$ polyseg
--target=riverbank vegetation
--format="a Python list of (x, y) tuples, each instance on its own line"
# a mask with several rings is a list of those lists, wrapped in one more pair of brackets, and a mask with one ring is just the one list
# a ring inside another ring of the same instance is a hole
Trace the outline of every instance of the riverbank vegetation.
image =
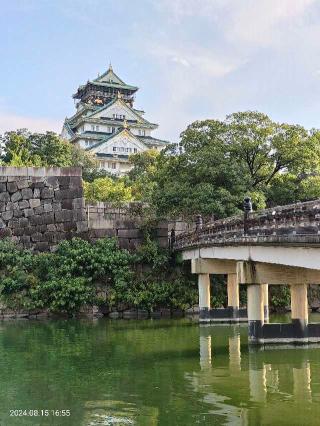
[(161, 249), (150, 239), (134, 253), (118, 248), (116, 239), (100, 239), (94, 245), (82, 239), (61, 242), (56, 252), (36, 254), (18, 247), (13, 243), (7, 240), (0, 241), (0, 263), (1, 301), (5, 306), (14, 310), (28, 310), (39, 309), (59, 313), (76, 314), (82, 307), (98, 305), (105, 311), (122, 310), (133, 308), (141, 309), (151, 312), (161, 308), (186, 309), (196, 303), (197, 295), (195, 281), (177, 262), (167, 250)]

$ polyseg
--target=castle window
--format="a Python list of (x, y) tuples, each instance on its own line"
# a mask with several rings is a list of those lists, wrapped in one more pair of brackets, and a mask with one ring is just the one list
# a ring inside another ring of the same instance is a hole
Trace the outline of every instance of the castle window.
[(112, 169), (116, 169), (116, 163), (112, 163)]
[(113, 147), (113, 151), (116, 152), (117, 150), (117, 148), (115, 147)]
[(137, 153), (137, 148), (134, 148), (134, 153)]

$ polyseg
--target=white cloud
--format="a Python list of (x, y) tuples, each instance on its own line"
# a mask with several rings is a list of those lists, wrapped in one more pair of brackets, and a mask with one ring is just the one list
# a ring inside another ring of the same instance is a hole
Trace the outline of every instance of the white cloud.
[(0, 134), (1, 134), (7, 131), (25, 128), (33, 132), (38, 132), (53, 131), (59, 133), (61, 130), (62, 125), (61, 121), (44, 118), (38, 118), (34, 117), (22, 116), (16, 114), (5, 112), (0, 112)]
[(195, 25), (200, 25), (196, 21), (202, 19), (210, 22), (214, 27), (219, 29), (223, 32), (225, 39), (237, 44), (241, 43), (260, 46), (267, 46), (273, 43), (281, 42), (283, 37), (286, 39), (289, 27), (294, 30), (303, 25), (302, 21), (312, 6), (316, 4), (317, 0), (173, 0), (161, 0), (160, 2), (156, 1), (155, 6), (161, 9), (167, 15), (168, 19), (175, 23), (182, 24), (184, 19), (191, 17), (195, 19)]
[(154, 56), (160, 63), (165, 64), (171, 62), (189, 69), (191, 75), (202, 73), (210, 77), (222, 77), (238, 68), (243, 62), (231, 57), (227, 54), (222, 55), (217, 53), (210, 49), (195, 45), (190, 45), (187, 47), (179, 47), (173, 45), (169, 47), (164, 43), (153, 43), (145, 42), (144, 51), (148, 51), (148, 53)]
[(238, 43), (244, 43), (261, 47), (270, 45), (280, 43), (289, 36), (288, 32), (299, 30), (303, 25), (303, 21), (310, 7), (315, 4), (315, 0), (245, 0), (247, 1), (234, 2), (233, 6), (230, 10), (222, 26), (226, 37), (228, 39)]

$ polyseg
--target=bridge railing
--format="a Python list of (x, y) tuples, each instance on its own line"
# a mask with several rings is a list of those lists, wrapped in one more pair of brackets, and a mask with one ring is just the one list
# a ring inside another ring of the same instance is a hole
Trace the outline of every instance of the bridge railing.
[(201, 229), (183, 233), (177, 236), (173, 248), (177, 250), (190, 247), (228, 243), (240, 244), (265, 243), (270, 242), (274, 243), (293, 242), (303, 242), (320, 243), (320, 199), (317, 200), (275, 207), (250, 213), (246, 221), (246, 231), (244, 231), (244, 215), (239, 215), (214, 221), (203, 225)]

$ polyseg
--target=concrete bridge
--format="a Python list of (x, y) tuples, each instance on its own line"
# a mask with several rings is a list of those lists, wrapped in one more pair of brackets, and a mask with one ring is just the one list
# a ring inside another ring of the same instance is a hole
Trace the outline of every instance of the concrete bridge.
[[(203, 225), (200, 219), (195, 231), (181, 234), (175, 238), (173, 249), (182, 252), (183, 260), (191, 260), (192, 273), (198, 274), (200, 322), (229, 322), (248, 321), (249, 333), (249, 342), (258, 344), (273, 343), (307, 343), (320, 341), (320, 324), (308, 323), (308, 311), (307, 288), (309, 284), (320, 284), (320, 200), (308, 202), (283, 206), (216, 221)], [(268, 324), (268, 285), (278, 285), (285, 284), (290, 285), (291, 297), (291, 312), (292, 322), (288, 324)], [(210, 274), (227, 274), (228, 309), (210, 309)], [(247, 284), (247, 309), (239, 309), (239, 284)]]

